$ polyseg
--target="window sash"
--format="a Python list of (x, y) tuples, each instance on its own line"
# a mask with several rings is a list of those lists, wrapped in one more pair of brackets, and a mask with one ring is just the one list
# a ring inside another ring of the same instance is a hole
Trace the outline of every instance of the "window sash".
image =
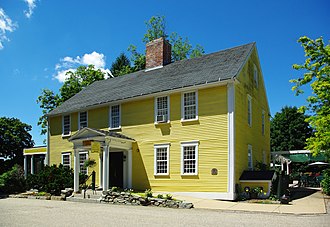
[(196, 92), (190, 92), (188, 93), (184, 93), (183, 96), (183, 113), (184, 111), (183, 118), (185, 120), (196, 119), (197, 113), (197, 107)]
[(169, 102), (168, 101), (168, 96), (165, 96), (161, 97), (157, 97), (156, 102), (156, 122), (158, 121), (157, 118), (157, 116), (164, 116), (164, 121), (168, 121), (169, 117), (168, 119), (168, 108), (169, 110), (168, 106)]
[(168, 147), (160, 147), (156, 148), (156, 170), (155, 174), (168, 174)]
[(81, 153), (80, 152), (79, 157), (80, 173), (87, 175), (88, 173), (88, 169), (84, 167), (85, 162), (88, 158), (88, 154), (86, 153)]
[(70, 120), (70, 115), (67, 115), (63, 116), (63, 135), (69, 135), (71, 131), (70, 130), (70, 125), (71, 127)]
[(84, 128), (88, 126), (87, 121), (88, 120), (87, 117), (87, 113), (86, 111), (84, 112), (80, 112), (79, 115), (79, 127), (80, 129)]
[(64, 153), (66, 154), (62, 154), (62, 165), (65, 167), (71, 168), (71, 157), (70, 153)]
[(250, 145), (248, 145), (248, 168), (249, 170), (253, 170), (253, 165), (252, 150), (252, 146)]
[(119, 105), (115, 105), (110, 107), (110, 128), (120, 128), (120, 107)]
[(184, 175), (197, 175), (198, 171), (198, 143), (197, 145), (194, 141), (193, 143), (182, 144), (181, 146), (181, 150), (182, 154), (181, 153), (182, 158), (181, 169), (181, 174)]
[(248, 125), (251, 126), (252, 126), (252, 99), (249, 95), (248, 98), (248, 116), (247, 114), (248, 118)]

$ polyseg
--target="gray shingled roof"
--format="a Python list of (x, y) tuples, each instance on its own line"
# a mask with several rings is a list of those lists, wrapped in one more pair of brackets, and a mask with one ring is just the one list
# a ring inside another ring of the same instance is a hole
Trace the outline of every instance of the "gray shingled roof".
[(143, 70), (133, 73), (118, 77), (96, 82), (93, 83), (52, 111), (48, 114), (49, 116), (78, 111), (83, 109), (92, 107), (98, 105), (140, 96), (171, 90), (198, 85), (226, 80), (234, 78), (242, 67), (254, 46), (255, 43), (248, 44), (205, 55), (201, 57), (192, 59), (178, 61), (165, 66), (159, 69), (148, 71)]

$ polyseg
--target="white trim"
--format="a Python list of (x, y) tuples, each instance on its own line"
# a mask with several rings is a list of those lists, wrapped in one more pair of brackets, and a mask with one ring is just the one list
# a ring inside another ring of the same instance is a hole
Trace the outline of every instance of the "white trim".
[(235, 193), (235, 84), (231, 83), (227, 85), (228, 102), (228, 154), (228, 192), (230, 199), (230, 200), (234, 200), (236, 196)]
[(98, 104), (83, 108), (74, 110), (75, 111), (62, 112), (57, 114), (47, 115), (45, 116), (51, 116), (51, 117), (65, 114), (69, 114), (78, 112), (82, 112), (97, 108), (104, 107), (111, 105), (112, 103), (116, 103), (120, 102), (121, 104), (135, 101), (144, 100), (146, 99), (155, 97), (155, 95), (159, 96), (163, 96), (178, 93), (184, 92), (188, 92), (192, 90), (192, 87), (197, 90), (198, 89), (205, 89), (220, 86), (224, 86), (231, 82), (239, 82), (236, 78), (225, 80), (221, 80), (221, 78), (220, 77), (218, 81), (210, 82), (205, 82), (205, 84), (196, 85), (182, 88), (173, 89), (166, 91), (162, 91), (151, 94), (143, 94), (140, 96), (129, 98), (117, 100), (110, 101), (103, 104)]
[(79, 176), (80, 168), (79, 151), (75, 149), (74, 152), (74, 192), (78, 192), (79, 190)]
[[(247, 101), (248, 106), (247, 110), (248, 112), (248, 116), (247, 114), (248, 118), (248, 122), (247, 122), (250, 128), (251, 126), (252, 128), (252, 119), (253, 119), (252, 115), (253, 113), (252, 109), (253, 107), (252, 102), (252, 98), (248, 93), (247, 97), (248, 103)], [(250, 109), (250, 114), (249, 112)]]
[(167, 119), (166, 123), (171, 123), (170, 122), (170, 96), (168, 95), (165, 95), (161, 96), (155, 96), (154, 99), (154, 123), (157, 124), (165, 123), (166, 122), (159, 122), (157, 121), (158, 105), (158, 98), (167, 97)]
[[(170, 143), (166, 143), (168, 144), (155, 144), (154, 147), (154, 175), (157, 176), (162, 176), (166, 175), (165, 176), (169, 175), (169, 169), (170, 165), (169, 164), (170, 160), (169, 155), (170, 157)], [(160, 148), (166, 148), (166, 152), (167, 158), (166, 162), (167, 167), (165, 168), (167, 168), (167, 172), (165, 173), (157, 173), (157, 149), (159, 149)]]
[[(181, 175), (184, 176), (189, 176), (194, 175), (192, 176), (198, 175), (198, 162), (199, 156), (198, 158), (199, 150), (198, 152), (199, 146), (199, 142), (197, 141), (193, 141), (189, 142), (181, 142)], [(195, 172), (193, 173), (184, 173), (184, 147), (192, 147), (190, 146), (195, 146)]]
[(103, 158), (103, 152), (101, 148), (99, 156), (99, 177), (98, 175), (99, 179), (99, 186), (100, 188), (103, 187), (103, 161), (102, 156)]
[[(62, 115), (62, 137), (66, 137), (71, 135), (71, 114), (66, 114), (68, 115)], [(64, 117), (68, 117), (67, 116), (69, 117), (69, 133), (68, 134), (64, 134)]]
[(23, 153), (24, 156), (32, 155), (36, 155), (41, 154), (47, 155), (47, 152), (35, 152), (31, 153)]
[[(249, 170), (253, 170), (253, 149), (251, 144), (248, 144), (248, 168)], [(251, 162), (250, 162), (249, 158), (251, 158)], [(251, 163), (251, 167), (249, 164)]]
[[(112, 104), (114, 105), (110, 105), (109, 108), (109, 128), (110, 130), (114, 130), (121, 129), (121, 104)], [(119, 106), (119, 126), (117, 127), (112, 127), (112, 107), (114, 107), (115, 106)]]
[(129, 149), (127, 152), (128, 156), (127, 154), (127, 168), (128, 168), (127, 170), (128, 174), (127, 181), (127, 188), (130, 188), (128, 189), (132, 188), (132, 149)]
[[(189, 91), (181, 92), (181, 122), (185, 122), (198, 120), (199, 119), (198, 116), (198, 90), (187, 90)], [(185, 115), (184, 117), (184, 94), (188, 94), (186, 93), (195, 93), (195, 116), (196, 114), (195, 118), (191, 119), (184, 119)]]
[(78, 113), (78, 128), (79, 130), (82, 129), (80, 126), (81, 126), (80, 121), (80, 114), (86, 112), (86, 125), (87, 123), (86, 127), (83, 128), (87, 128), (88, 128), (88, 111), (81, 111), (79, 112)]
[(269, 180), (240, 180), (240, 182), (242, 182), (247, 183), (245, 182), (258, 183), (263, 182), (267, 183), (271, 183), (273, 181)]
[(63, 158), (64, 155), (69, 155), (69, 168), (71, 168), (71, 152), (62, 152), (61, 155), (61, 163), (64, 167)]

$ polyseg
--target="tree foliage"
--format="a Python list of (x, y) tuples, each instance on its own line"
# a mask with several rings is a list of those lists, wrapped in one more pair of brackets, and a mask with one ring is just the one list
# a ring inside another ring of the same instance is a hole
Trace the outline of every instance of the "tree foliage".
[(312, 135), (312, 130), (306, 120), (309, 117), (303, 114), (304, 113), (299, 112), (297, 107), (290, 107), (286, 106), (281, 109), (281, 111), (275, 114), (274, 118), (272, 118), (270, 126), (271, 146), (271, 151), (280, 151), (297, 150), (304, 149), (306, 143), (306, 139)]
[(143, 38), (143, 42), (146, 43), (162, 37), (165, 38), (167, 37), (166, 30), (165, 31), (166, 26), (165, 17), (163, 16), (153, 16), (149, 19), (150, 20), (145, 22), (147, 29), (147, 31)]
[(130, 61), (127, 56), (123, 53), (121, 53), (112, 64), (110, 70), (115, 77), (127, 74), (128, 73), (132, 72), (131, 64)]
[(8, 171), (0, 175), (0, 193), (16, 193), (25, 191), (25, 184), (24, 171), (22, 167), (16, 164)]
[(0, 157), (4, 157), (6, 159), (14, 159), (16, 163), (21, 164), (23, 163), (23, 149), (33, 147), (34, 142), (30, 133), (29, 132), (32, 128), (30, 125), (23, 123), (17, 118), (13, 118), (1, 117), (0, 120)]
[(75, 71), (71, 71), (67, 72), (68, 77), (65, 81), (61, 88), (59, 89), (59, 93), (57, 94), (52, 91), (48, 89), (43, 89), (41, 95), (37, 98), (37, 102), (42, 110), (42, 115), (39, 119), (38, 123), (41, 127), (41, 135), (46, 134), (47, 132), (47, 119), (46, 115), (51, 111), (57, 107), (62, 103), (70, 98), (79, 92), (84, 88), (96, 81), (103, 80), (108, 76), (99, 69), (95, 69), (93, 65), (87, 66), (79, 66)]
[(305, 36), (298, 40), (304, 49), (306, 58), (304, 63), (300, 65), (294, 63), (293, 68), (303, 72), (302, 76), (297, 79), (289, 81), (296, 84), (291, 89), (296, 92), (296, 95), (303, 93), (302, 86), (309, 84), (313, 92), (307, 99), (308, 105), (300, 107), (300, 111), (310, 111), (312, 114), (307, 120), (316, 132), (311, 137), (307, 139), (307, 144), (306, 148), (310, 150), (315, 154), (319, 153), (320, 151), (324, 151), (330, 156), (330, 64), (330, 44), (325, 45), (322, 37), (315, 40), (313, 40)]

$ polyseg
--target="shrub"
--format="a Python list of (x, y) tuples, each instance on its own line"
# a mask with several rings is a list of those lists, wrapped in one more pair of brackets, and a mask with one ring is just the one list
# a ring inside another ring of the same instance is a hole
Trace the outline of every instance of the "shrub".
[(24, 191), (25, 187), (25, 184), (24, 171), (22, 167), (18, 165), (14, 165), (14, 167), (12, 167), (12, 169), (4, 173), (0, 176), (0, 192), (7, 193), (16, 193)]
[(166, 199), (171, 200), (172, 200), (172, 195), (170, 194), (166, 194)]
[(326, 169), (328, 170), (324, 170), (323, 173), (323, 180), (321, 182), (321, 186), (323, 190), (323, 191), (326, 195), (330, 195), (330, 169)]
[(158, 194), (157, 197), (158, 198), (163, 199), (164, 198), (162, 194)]
[(153, 195), (153, 191), (152, 193), (151, 189), (146, 189), (145, 192), (145, 196), (148, 197), (152, 197)]
[[(28, 175), (26, 182), (27, 182), (27, 189), (31, 189), (31, 188), (50, 193), (54, 195), (60, 195), (61, 190), (66, 188), (73, 187), (74, 181), (73, 170), (63, 166), (61, 163), (58, 167), (55, 165), (49, 166), (45, 166), (44, 169), (37, 174), (32, 175)], [(84, 180), (85, 176), (80, 174), (79, 179), (80, 177), (80, 183)]]

